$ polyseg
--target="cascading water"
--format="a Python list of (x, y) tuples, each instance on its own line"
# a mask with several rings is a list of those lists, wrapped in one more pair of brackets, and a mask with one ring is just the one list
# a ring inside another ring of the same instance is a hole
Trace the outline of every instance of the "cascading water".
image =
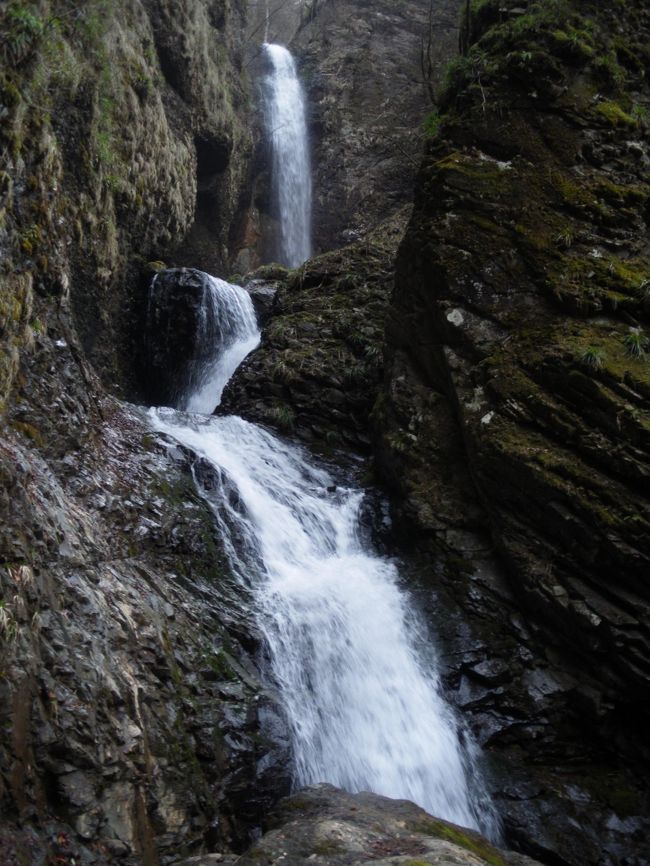
[(220, 401), (223, 389), (245, 356), (257, 346), (260, 338), (253, 304), (249, 294), (241, 288), (214, 277), (209, 277), (204, 295), (204, 307), (201, 319), (201, 332), (198, 338), (207, 342), (210, 347), (214, 347), (212, 356), (196, 372), (194, 385), (188, 392), (185, 408), (191, 412), (211, 413)]
[(267, 131), (271, 142), (273, 158), (273, 186), (278, 200), (280, 223), (280, 263), (296, 268), (311, 256), (311, 223), (312, 189), (308, 139), (304, 96), (291, 53), (283, 46), (265, 43), (264, 50), (272, 69), (264, 80), (264, 103)]
[[(196, 330), (193, 353), (173, 382), (172, 391), (177, 408), (193, 412), (211, 413), (220, 401), (223, 388), (243, 359), (259, 343), (259, 335), (254, 308), (249, 294), (239, 287), (207, 274), (203, 274), (200, 284), (201, 295), (196, 301)], [(155, 346), (161, 326), (158, 314), (159, 308), (156, 296), (160, 288), (157, 276), (150, 287), (146, 339), (148, 344)], [(171, 327), (167, 315), (166, 326)]]
[[(411, 799), (438, 816), (497, 835), (498, 823), (479, 782), (470, 750), (461, 745), (453, 715), (440, 696), (433, 659), (427, 659), (426, 669), (416, 650), (420, 628), (406, 596), (399, 586), (395, 564), (371, 551), (361, 540), (359, 514), (362, 492), (336, 486), (328, 473), (313, 464), (299, 448), (240, 418), (185, 415), (170, 409), (152, 410), (154, 425), (210, 462), (219, 481), (201, 491), (211, 505), (234, 571), (255, 599), (257, 617), (270, 649), (272, 674), (279, 687), (292, 730), (296, 784), (326, 781), (353, 791), (370, 790), (393, 797)], [(238, 351), (242, 359), (258, 336), (257, 330), (241, 312), (246, 305), (232, 286), (216, 300), (230, 307), (232, 317), (242, 316)], [(225, 382), (221, 359), (217, 357), (203, 377), (201, 404), (209, 412)], [(213, 396), (207, 400), (208, 382), (212, 382)]]

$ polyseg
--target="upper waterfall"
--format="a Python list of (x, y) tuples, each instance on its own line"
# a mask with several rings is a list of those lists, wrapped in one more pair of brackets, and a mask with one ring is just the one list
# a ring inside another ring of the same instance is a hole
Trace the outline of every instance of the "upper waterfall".
[(280, 228), (280, 243), (279, 258), (282, 263), (290, 267), (298, 266), (311, 256), (311, 222), (312, 192), (311, 171), (306, 119), (305, 100), (292, 55), (284, 46), (265, 43), (264, 49), (272, 68), (264, 81), (264, 97), (265, 119), (273, 155), (273, 185), (279, 208)]

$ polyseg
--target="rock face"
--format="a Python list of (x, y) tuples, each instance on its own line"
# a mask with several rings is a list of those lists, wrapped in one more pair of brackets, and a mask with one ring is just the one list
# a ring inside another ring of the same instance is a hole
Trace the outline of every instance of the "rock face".
[(187, 366), (201, 351), (208, 357), (213, 354), (210, 345), (200, 345), (197, 338), (201, 331), (208, 277), (204, 272), (188, 269), (166, 269), (155, 276), (150, 287), (146, 330), (147, 402), (154, 405), (176, 406), (178, 397), (187, 391)]
[[(405, 210), (393, 220), (385, 223), (365, 241), (313, 259), (276, 281), (278, 292), (271, 318), (263, 329), (261, 347), (246, 359), (226, 388), (219, 411), (241, 414), (252, 420), (273, 426), (326, 450), (344, 447), (367, 453), (370, 444), (369, 417), (383, 380), (383, 355), (381, 347), (385, 317), (392, 288), (394, 254), (404, 229), (407, 214)], [(281, 270), (266, 268), (259, 273), (268, 277), (281, 275)]]
[(412, 201), (413, 184), (421, 156), (424, 120), (433, 107), (428, 94), (437, 87), (443, 67), (456, 48), (459, 4), (454, 0), (337, 0), (321, 0), (293, 39), (291, 46), (298, 58), (309, 101), (314, 157), (314, 239), (317, 250), (333, 249), (358, 238)]
[[(301, 80), (306, 91), (312, 155), (314, 200), (313, 233), (315, 250), (324, 252), (358, 240), (412, 201), (413, 184), (421, 156), (425, 119), (432, 110), (431, 95), (439, 85), (443, 68), (457, 44), (458, 4), (455, 0), (335, 0), (277, 2), (251, 0), (247, 50), (254, 77), (259, 83), (266, 70), (258, 45), (264, 38), (289, 45), (297, 61)], [(238, 243), (241, 251), (234, 268), (241, 273), (277, 256), (277, 203), (272, 200), (270, 171), (271, 159), (260, 113), (257, 122), (259, 138), (249, 204), (239, 228)]]
[[(570, 777), (597, 809), (611, 810), (604, 833), (582, 814), (583, 848), (572, 851), (557, 839), (545, 843), (563, 863), (646, 862), (644, 818), (648, 813), (644, 776), (650, 755), (638, 732), (647, 724), (650, 645), (647, 628), (650, 519), (647, 496), (650, 367), (647, 352), (648, 210), (647, 41), (650, 19), (646, 4), (629, 2), (620, 16), (587, 2), (536, 4), (486, 2), (478, 8), (469, 25), (470, 51), (451, 68), (441, 130), (430, 145), (418, 180), (415, 211), (398, 258), (396, 286), (388, 321), (389, 371), (386, 393), (376, 413), (379, 465), (399, 499), (402, 527), (438, 560), (443, 594), (467, 611), (480, 662), (451, 672), (460, 703), (475, 714), (478, 736), (500, 755), (508, 755), (514, 732), (505, 720), (526, 693), (539, 726), (533, 760), (550, 771), (558, 753), (575, 757)], [(450, 655), (468, 640), (450, 633)], [(509, 830), (522, 835), (519, 819), (513, 817)], [(603, 770), (611, 788), (602, 789)]]
[(272, 863), (281, 862), (293, 866), (311, 863), (333, 866), (359, 866), (372, 863), (384, 866), (504, 866), (539, 866), (536, 861), (524, 856), (498, 849), (474, 832), (437, 819), (408, 801), (398, 801), (368, 793), (348, 794), (329, 785), (317, 785), (305, 789), (280, 803), (272, 813), (268, 821), (269, 832), (235, 862), (240, 866), (255, 866), (261, 862)]
[(0, 444), (1, 511), (0, 552), (0, 824), (4, 863), (48, 863), (44, 849), (59, 836), (65, 841), (59, 854), (83, 863), (158, 864), (204, 846), (241, 849), (271, 803), (288, 790), (288, 753), (281, 711), (261, 683), (254, 660), (260, 642), (244, 591), (232, 580), (208, 506), (197, 496), (189, 469), (202, 474), (209, 469), (176, 447), (157, 439), (143, 413), (103, 397), (72, 335), (39, 334), (31, 361), (21, 367), (20, 405), (10, 411)]
[[(38, 0), (22, 15), (18, 3), (3, 4), (0, 14), (0, 42), (8, 47), (0, 74), (1, 155), (0, 209), (3, 214), (0, 319), (3, 346), (0, 361), (0, 399), (6, 399), (18, 369), (20, 351), (29, 341), (29, 325), (46, 320), (46, 303), (71, 305), (84, 349), (95, 363), (105, 381), (133, 391), (133, 362), (141, 335), (146, 289), (137, 278), (147, 259), (168, 258), (185, 241), (183, 255), (207, 269), (225, 268), (229, 256), (228, 237), (248, 168), (251, 145), (240, 51), (243, 34), (243, 3), (223, 0), (189, 0), (181, 4), (159, 0), (94, 3), (82, 15), (57, 0)], [(203, 241), (206, 230), (210, 234), (209, 248)]]
[(204, 272), (191, 268), (169, 269), (156, 274), (150, 286), (147, 307), (147, 320), (145, 332), (146, 356), (144, 379), (146, 383), (146, 402), (152, 405), (181, 406), (183, 396), (192, 391), (204, 365), (215, 357), (223, 347), (224, 334), (220, 333), (214, 320), (212, 278)]
[(190, 473), (207, 471), (190, 455), (157, 440), (143, 412), (108, 398), (88, 360), (114, 388), (133, 392), (133, 362), (142, 343), (147, 284), (139, 281), (141, 267), (149, 258), (168, 258), (192, 231), (186, 251), (197, 250), (204, 203), (209, 201), (213, 261), (225, 262), (229, 230), (251, 147), (237, 51), (243, 35), (241, 3), (220, 1), (89, 3), (75, 11), (68, 2), (3, 3), (0, 12), (0, 537), (0, 844), (3, 863), (161, 864), (205, 846), (242, 850), (270, 803), (288, 790), (286, 739), (274, 697), (263, 689), (254, 662), (260, 645), (243, 590), (232, 581), (208, 507), (196, 494)]

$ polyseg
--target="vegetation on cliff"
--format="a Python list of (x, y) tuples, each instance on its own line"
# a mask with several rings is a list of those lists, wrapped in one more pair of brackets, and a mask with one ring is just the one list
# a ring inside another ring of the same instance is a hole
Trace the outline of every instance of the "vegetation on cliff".
[(3, 341), (0, 363), (0, 398), (5, 401), (18, 368), (20, 350), (28, 346), (35, 321), (46, 327), (49, 315), (72, 308), (83, 344), (107, 381), (132, 384), (134, 347), (146, 290), (137, 283), (142, 266), (149, 258), (166, 257), (187, 235), (197, 217), (197, 191), (200, 187), (220, 213), (213, 226), (214, 244), (223, 267), (227, 256), (227, 240), (247, 167), (250, 137), (246, 122), (246, 99), (240, 76), (241, 9), (196, 2), (181, 10), (163, 0), (147, 4), (94, 0), (82, 6), (62, 0), (12, 0), (0, 9), (0, 30), (3, 56), (0, 65), (0, 240), (3, 250), (1, 277), (4, 289), (0, 309), (0, 325)]
[[(400, 251), (388, 333), (390, 349), (388, 390), (375, 411), (380, 466), (402, 500), (402, 516), (447, 559), (449, 593), (468, 607), (468, 577), (505, 564), (509, 586), (530, 627), (558, 657), (533, 665), (549, 673), (558, 661), (567, 678), (565, 689), (574, 693), (575, 711), (564, 705), (562, 738), (581, 738), (587, 717), (602, 750), (616, 731), (618, 746), (626, 741), (636, 760), (647, 760), (633, 723), (623, 734), (622, 718), (646, 718), (650, 655), (647, 627), (650, 518), (646, 491), (650, 465), (650, 367), (647, 356), (648, 288), (648, 180), (650, 94), (647, 86), (649, 11), (641, 1), (610, 4), (562, 0), (523, 3), (482, 1), (471, 4), (463, 55), (451, 65), (417, 186), (415, 212)], [(512, 690), (528, 678), (511, 662)], [(485, 622), (508, 619), (485, 604)], [(637, 786), (635, 816), (647, 812)], [(555, 850), (570, 863), (571, 854), (561, 846)], [(580, 863), (591, 862), (585, 850), (576, 855)], [(620, 759), (610, 753), (612, 772)]]

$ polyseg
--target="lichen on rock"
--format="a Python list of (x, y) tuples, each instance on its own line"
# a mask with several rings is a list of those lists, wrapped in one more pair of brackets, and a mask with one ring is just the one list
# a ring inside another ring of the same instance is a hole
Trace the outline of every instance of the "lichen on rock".
[[(634, 774), (632, 755), (643, 749), (628, 719), (646, 717), (650, 651), (646, 630), (649, 519), (647, 499), (649, 367), (645, 356), (648, 192), (645, 159), (648, 149), (646, 60), (650, 20), (644, 3), (624, 3), (617, 12), (591, 2), (499, 3), (472, 3), (464, 53), (449, 71), (438, 132), (429, 144), (417, 186), (414, 214), (398, 256), (396, 286), (388, 319), (388, 384), (375, 413), (379, 467), (398, 498), (402, 525), (446, 563), (446, 591), (466, 609), (472, 607), (494, 625), (493, 653), (507, 657), (506, 635), (513, 632), (513, 608), (523, 610), (535, 660), (522, 667), (559, 666), (563, 672), (557, 695), (573, 693), (581, 709), (573, 713), (563, 706), (563, 750), (582, 739), (586, 716), (611, 773)], [(486, 566), (501, 572), (501, 609), (493, 607), (494, 597), (471, 594)], [(532, 681), (515, 662), (509, 694)], [(618, 843), (609, 832), (603, 844), (610, 858)], [(607, 749), (615, 729), (623, 756)], [(581, 864), (596, 858), (596, 849), (575, 855)], [(644, 816), (643, 796), (635, 804), (636, 825)], [(586, 765), (575, 778), (591, 789)]]

